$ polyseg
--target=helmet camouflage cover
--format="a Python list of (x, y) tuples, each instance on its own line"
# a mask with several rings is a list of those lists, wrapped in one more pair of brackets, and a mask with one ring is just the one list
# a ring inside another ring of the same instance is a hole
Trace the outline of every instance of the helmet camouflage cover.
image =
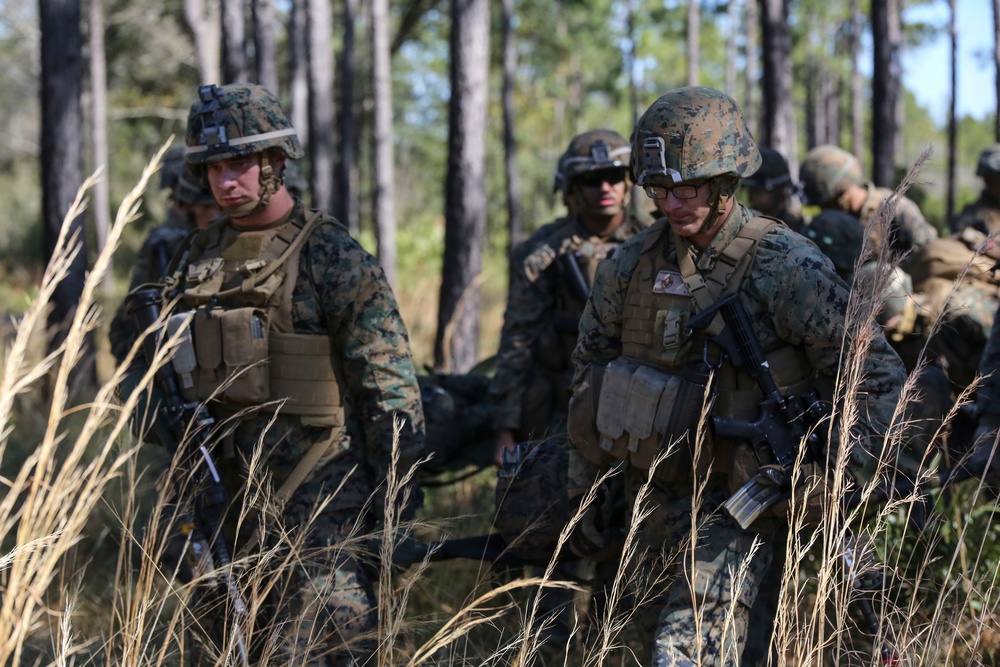
[(289, 159), (299, 159), (304, 155), (295, 131), (287, 118), (277, 97), (256, 84), (239, 83), (222, 86), (208, 85), (199, 87), (199, 100), (191, 107), (188, 119), (186, 141), (187, 148), (186, 155), (188, 163), (198, 165), (241, 157), (277, 148)]
[(982, 177), (991, 174), (995, 175), (1000, 173), (1000, 144), (995, 144), (981, 151), (977, 166), (976, 175)]
[(572, 184), (573, 178), (583, 173), (614, 168), (627, 168), (631, 147), (628, 141), (615, 131), (607, 129), (597, 129), (580, 134), (573, 138), (558, 162), (554, 188), (555, 191), (566, 191)]
[(791, 183), (791, 177), (788, 164), (784, 157), (776, 150), (766, 147), (759, 147), (762, 160), (761, 167), (753, 174), (743, 179), (743, 186), (753, 189), (772, 191), (780, 187)]
[(810, 150), (800, 166), (800, 178), (806, 203), (816, 205), (823, 205), (835, 199), (847, 191), (851, 185), (862, 185), (864, 181), (860, 161), (850, 152), (833, 145), (821, 145)]
[(665, 179), (676, 183), (700, 180), (726, 175), (743, 178), (756, 172), (761, 163), (761, 156), (756, 143), (747, 127), (742, 113), (734, 100), (724, 93), (713, 88), (692, 86), (673, 90), (662, 96), (648, 108), (637, 124), (632, 155), (632, 169), (640, 186), (664, 183)]

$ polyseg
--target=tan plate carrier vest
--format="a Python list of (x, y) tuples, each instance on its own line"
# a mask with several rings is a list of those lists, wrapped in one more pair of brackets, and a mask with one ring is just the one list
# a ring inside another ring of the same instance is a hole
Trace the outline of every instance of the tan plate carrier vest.
[[(706, 337), (720, 332), (724, 324), (719, 314), (706, 332), (686, 336), (684, 330), (690, 316), (739, 289), (754, 260), (760, 239), (781, 222), (758, 216), (749, 221), (721, 254), (713, 270), (705, 276), (697, 271), (693, 251), (674, 237), (679, 267), (667, 265), (665, 249), (670, 233), (663, 220), (650, 229), (637, 267), (628, 284), (622, 316), (622, 355), (602, 370), (596, 371), (574, 396), (570, 406), (591, 404), (597, 439), (570, 435), (575, 445), (588, 460), (601, 466), (626, 458), (636, 467), (648, 469), (657, 454), (668, 449), (667, 458), (656, 467), (655, 476), (659, 481), (673, 481), (707, 473), (711, 469), (728, 472), (730, 457), (726, 443), (712, 443), (705, 437), (695, 462), (695, 437), (705, 407), (711, 403), (711, 415), (752, 420), (757, 419), (762, 395), (755, 381), (744, 370), (727, 361), (716, 368), (709, 387), (704, 372), (691, 373), (701, 359), (720, 360), (722, 351), (713, 343), (706, 343)], [(783, 394), (800, 393), (812, 387), (812, 372), (803, 350), (785, 344), (765, 354), (775, 380)]]
[(225, 249), (221, 246), (228, 229), (222, 223), (195, 237), (187, 256), (197, 258), (174, 280), (184, 287), (179, 297), (181, 314), (171, 317), (170, 329), (174, 332), (188, 328), (194, 355), (176, 354), (173, 365), (182, 379), (186, 400), (215, 401), (241, 410), (280, 400), (282, 414), (302, 417), (311, 424), (334, 427), (344, 426), (346, 415), (342, 396), (343, 374), (333, 356), (328, 335), (294, 334), (291, 307), (302, 245), (323, 219), (322, 213), (307, 210), (302, 217), (295, 208), (288, 222), (269, 230), (240, 232)]

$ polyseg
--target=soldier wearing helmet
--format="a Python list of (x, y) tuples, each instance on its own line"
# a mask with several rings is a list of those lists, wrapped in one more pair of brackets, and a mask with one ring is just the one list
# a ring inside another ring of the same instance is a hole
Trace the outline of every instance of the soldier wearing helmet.
[(778, 151), (765, 147), (759, 147), (762, 161), (761, 167), (751, 175), (742, 179), (742, 186), (746, 191), (750, 208), (760, 214), (781, 220), (795, 231), (801, 231), (804, 223), (801, 207), (796, 187), (792, 180), (787, 161)]
[[(210, 190), (189, 172), (184, 161), (184, 146), (174, 146), (165, 154), (161, 171), (161, 187), (170, 190), (170, 207), (166, 221), (151, 230), (139, 250), (131, 276), (129, 290), (133, 290), (142, 285), (162, 283), (169, 262), (186, 237), (195, 229), (205, 227), (221, 213)], [(133, 334), (124, 309), (120, 306), (115, 315), (109, 330), (112, 352), (120, 363), (129, 351)]]
[(967, 228), (971, 228), (983, 234), (988, 235), (1000, 232), (1000, 144), (995, 144), (984, 149), (981, 153), (978, 161), (976, 173), (982, 180), (984, 185), (983, 190), (978, 200), (966, 206), (951, 222), (952, 232), (957, 235)]
[(497, 362), (497, 370), (490, 389), (498, 438), (495, 460), (500, 464), (503, 449), (512, 449), (515, 442), (535, 439), (565, 431), (565, 414), (571, 370), (570, 355), (576, 341), (578, 321), (591, 286), (597, 264), (643, 227), (628, 211), (632, 186), (627, 163), (632, 150), (627, 140), (613, 130), (599, 129), (576, 135), (558, 161), (554, 189), (562, 194), (568, 215), (543, 226), (512, 250), (509, 279), (509, 293)]
[[(857, 217), (863, 227), (867, 227), (884, 201), (894, 194), (892, 190), (875, 186), (863, 178), (860, 162), (854, 155), (834, 145), (821, 145), (810, 150), (800, 166), (800, 179), (806, 203), (826, 209), (833, 208), (845, 211)], [(901, 255), (921, 248), (938, 236), (936, 229), (927, 222), (916, 203), (903, 195), (897, 202), (894, 216), (889, 226), (890, 246), (894, 254)], [(874, 249), (881, 245), (880, 232), (872, 230), (869, 241)]]
[[(631, 165), (638, 183), (655, 202), (662, 218), (622, 245), (611, 260), (601, 264), (580, 323), (579, 341), (573, 354), (575, 373), (568, 420), (574, 452), (569, 485), (585, 486), (604, 467), (623, 464), (626, 493), (634, 509), (647, 480), (651, 481), (643, 506), (654, 509), (637, 533), (651, 553), (673, 553), (683, 544), (684, 555), (668, 559), (666, 577), (672, 577), (651, 645), (655, 665), (733, 664), (743, 651), (750, 610), (764, 581), (777, 529), (788, 516), (780, 505), (744, 528), (722, 509), (734, 491), (768, 465), (747, 442), (698, 435), (703, 408), (713, 417), (757, 418), (763, 395), (743, 366), (736, 366), (709, 335), (728, 326), (717, 315), (708, 332), (689, 330), (690, 317), (733, 294), (748, 314), (775, 383), (785, 397), (813, 391), (829, 402), (841, 361), (849, 292), (832, 265), (813, 244), (775, 219), (756, 217), (733, 198), (741, 180), (760, 168), (761, 155), (734, 100), (719, 90), (688, 86), (664, 94), (642, 115), (635, 132)], [(871, 341), (856, 398), (862, 402), (861, 419), (852, 430), (852, 467), (860, 474), (872, 474), (905, 377), (904, 367), (877, 326), (862, 332)], [(822, 483), (825, 470), (816, 462), (802, 472)], [(745, 567), (746, 576), (737, 590), (733, 574)], [(823, 501), (824, 483), (808, 498)]]
[[(273, 583), (274, 599), (264, 604), (249, 642), (254, 664), (268, 651), (280, 663), (363, 664), (373, 655), (376, 624), (373, 569), (357, 551), (343, 546), (344, 539), (373, 529), (386, 511), (385, 489), (394, 451), (394, 420), (398, 425), (398, 470), (404, 475), (422, 454), (424, 429), (420, 395), (409, 350), (408, 335), (394, 297), (379, 264), (328, 214), (307, 208), (290, 195), (282, 179), (287, 163), (304, 155), (295, 132), (274, 95), (254, 84), (202, 85), (189, 114), (186, 140), (188, 168), (208, 185), (225, 215), (187, 240), (172, 263), (163, 302), (178, 303), (170, 318), (186, 326), (193, 342), (191, 367), (184, 369), (186, 400), (205, 401), (217, 420), (232, 428), (224, 446), (219, 446), (220, 472), (231, 498), (245, 502), (223, 518), (225, 535), (237, 538), (234, 553), (257, 544), (278, 556), (251, 567), (268, 568), (253, 579)], [(419, 487), (407, 489), (408, 504), (399, 507), (404, 518), (420, 503)], [(280, 509), (251, 505), (254, 497), (281, 498)], [(296, 554), (286, 560), (288, 544), (295, 544)], [(277, 567), (281, 561), (294, 561), (294, 567)], [(256, 491), (273, 483), (270, 493)]]

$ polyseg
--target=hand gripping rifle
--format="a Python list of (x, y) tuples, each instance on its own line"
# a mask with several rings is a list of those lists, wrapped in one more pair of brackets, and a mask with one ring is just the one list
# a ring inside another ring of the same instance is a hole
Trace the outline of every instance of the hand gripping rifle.
[(763, 465), (724, 505), (727, 512), (745, 529), (765, 511), (790, 493), (794, 465), (803, 441), (810, 447), (806, 460), (819, 458), (820, 441), (814, 427), (829, 412), (813, 391), (799, 396), (783, 396), (773, 378), (768, 363), (753, 330), (747, 314), (736, 293), (716, 302), (690, 319), (686, 328), (687, 335), (706, 329), (720, 312), (726, 325), (712, 340), (720, 345), (735, 365), (740, 366), (756, 381), (763, 395), (758, 418), (754, 422), (713, 416), (711, 420), (714, 436), (719, 439), (749, 441)]
[[(245, 641), (242, 631), (248, 612), (233, 575), (230, 555), (221, 531), (221, 511), (226, 502), (226, 493), (210, 450), (210, 437), (215, 421), (204, 405), (184, 401), (173, 364), (168, 360), (155, 370), (155, 386), (162, 393), (158, 417), (164, 420), (171, 437), (165, 445), (172, 457), (183, 446), (186, 450), (183, 460), (191, 469), (195, 485), (200, 493), (197, 502), (192, 503), (194, 524), (191, 536), (193, 551), (211, 556), (218, 583), (226, 586), (227, 606), (232, 618), (232, 647), (236, 650), (240, 665), (249, 665)], [(148, 332), (160, 324), (162, 298), (159, 289), (146, 288), (130, 293), (126, 301), (126, 309), (138, 332)], [(160, 342), (160, 335), (146, 335), (142, 342), (142, 352), (148, 364), (152, 367)]]

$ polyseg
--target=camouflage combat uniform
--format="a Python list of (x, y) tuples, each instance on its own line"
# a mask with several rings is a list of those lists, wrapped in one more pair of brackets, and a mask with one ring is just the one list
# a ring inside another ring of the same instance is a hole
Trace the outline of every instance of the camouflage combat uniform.
[[(598, 263), (644, 226), (633, 218), (628, 218), (607, 239), (591, 236), (576, 219), (565, 217), (542, 227), (515, 248), (510, 269), (509, 293), (497, 362), (497, 370), (490, 388), (495, 428), (515, 431), (523, 441), (564, 430), (565, 408), (569, 398), (568, 388), (571, 378), (571, 354), (576, 342), (578, 321)], [(586, 285), (577, 285), (566, 262), (575, 262)]]
[(1000, 199), (984, 191), (978, 200), (965, 206), (952, 222), (952, 228), (955, 233), (970, 227), (986, 235), (995, 234), (1000, 231)]
[(994, 438), (1000, 425), (1000, 317), (995, 317), (990, 335), (984, 349), (979, 368), (979, 372), (985, 376), (981, 383), (977, 392), (976, 401), (980, 429), (989, 432)]
[[(891, 247), (895, 254), (907, 253), (920, 248), (938, 237), (938, 232), (925, 218), (917, 205), (904, 195), (898, 199), (894, 216), (890, 224)], [(882, 203), (892, 195), (893, 191), (888, 188), (876, 187), (870, 183), (865, 183), (864, 187), (868, 190), (868, 195), (858, 214), (862, 226), (866, 227), (874, 217)]]
[[(325, 215), (303, 246), (291, 299), (294, 333), (329, 336), (334, 363), (343, 368), (345, 402), (350, 408), (345, 427), (339, 432), (322, 422), (265, 410), (255, 416), (241, 419), (232, 439), (233, 450), (221, 458), (226, 483), (235, 509), (245, 500), (247, 466), (255, 454), (266, 453), (262, 464), (278, 486), (285, 480), (312, 445), (334, 438), (326, 453), (284, 506), (282, 518), (286, 531), (312, 523), (303, 548), (316, 550), (316, 557), (291, 573), (289, 585), (300, 592), (282, 603), (292, 607), (274, 610), (278, 618), (315, 618), (318, 628), (305, 623), (281, 632), (289, 655), (294, 655), (296, 633), (305, 647), (311, 634), (313, 655), (333, 650), (332, 656), (305, 662), (311, 665), (344, 665), (352, 653), (360, 663), (373, 649), (373, 637), (345, 650), (340, 643), (377, 630), (372, 565), (336, 545), (354, 531), (369, 532), (384, 509), (383, 493), (393, 445), (393, 418), (404, 422), (399, 439), (399, 471), (408, 471), (423, 451), (423, 422), (420, 397), (409, 352), (408, 335), (381, 267), (337, 221)], [(212, 240), (195, 239), (193, 245), (223, 254), (241, 239), (226, 219), (202, 234)], [(233, 551), (246, 547), (258, 524), (244, 521)], [(232, 536), (239, 518), (235, 512), (226, 518), (226, 531)], [(213, 405), (220, 417), (239, 406)], [(302, 221), (304, 210), (299, 203), (289, 219)], [(198, 252), (187, 257), (187, 266), (197, 265), (200, 257)], [(278, 535), (271, 535), (267, 546), (277, 546)]]
[[(355, 547), (345, 547), (345, 538), (369, 532), (383, 516), (387, 476), (394, 445), (394, 420), (399, 422), (398, 472), (405, 475), (423, 452), (424, 420), (406, 329), (382, 269), (336, 219), (307, 208), (288, 193), (275, 164), (302, 157), (302, 149), (276, 97), (254, 84), (224, 86), (203, 86), (188, 118), (187, 162), (211, 182), (212, 170), (258, 174), (254, 199), (236, 201), (217, 222), (189, 237), (173, 261), (164, 302), (178, 301), (170, 322), (180, 317), (193, 342), (190, 364), (182, 367), (179, 354), (173, 361), (188, 399), (205, 401), (216, 420), (232, 427), (215, 448), (230, 503), (222, 528), (237, 555), (276, 555), (250, 567), (263, 568), (259, 582), (269, 584), (249, 644), (252, 660), (318, 666), (364, 664), (376, 649), (377, 615), (372, 562)], [(216, 646), (199, 652), (195, 658), (213, 665), (228, 616), (214, 607), (218, 599), (199, 586), (195, 612)], [(422, 502), (416, 484), (408, 488), (404, 519)], [(277, 498), (263, 507), (257, 484), (273, 484)], [(253, 461), (256, 465), (253, 482), (247, 483)]]
[[(655, 472), (647, 505), (655, 510), (639, 527), (639, 540), (655, 554), (662, 554), (672, 580), (655, 634), (653, 665), (738, 665), (746, 638), (748, 618), (770, 558), (776, 519), (759, 520), (746, 531), (719, 508), (732, 492), (723, 443), (716, 443), (717, 464), (684, 462), (683, 445)], [(702, 332), (686, 338), (683, 325), (696, 305), (683, 277), (688, 256), (701, 277), (717, 277), (724, 261), (740, 260), (745, 232), (758, 224), (748, 210), (737, 203), (702, 253), (674, 233), (665, 218), (623, 244), (612, 260), (601, 265), (580, 325), (580, 338), (573, 356), (575, 371), (573, 403), (570, 408), (570, 435), (580, 452), (595, 464), (593, 436), (576, 429), (575, 405), (586, 405), (599, 390), (596, 410), (599, 430), (604, 401), (621, 397), (609, 395), (611, 367), (637, 366), (633, 382), (649, 367), (674, 378), (699, 368), (706, 356), (717, 359), (718, 349), (704, 349)], [(786, 388), (803, 382), (819, 389), (830, 386), (839, 368), (849, 290), (817, 247), (777, 222), (758, 218), (766, 232), (756, 243), (756, 255), (737, 288), (762, 349), (768, 356), (786, 354), (785, 363), (771, 363), (777, 384)], [(734, 102), (719, 91), (695, 87), (668, 92), (647, 111), (636, 130), (632, 168), (652, 198), (666, 199), (652, 190), (699, 182), (715, 189), (716, 205), (736, 188), (727, 184), (758, 167), (760, 159)], [(851, 455), (856, 468), (870, 470), (881, 446), (880, 434), (890, 422), (905, 374), (901, 362), (879, 331), (875, 330), (858, 397), (863, 417)], [(716, 374), (715, 414), (754, 418), (760, 401), (756, 383), (726, 360)], [(626, 457), (625, 485), (632, 504), (650, 474), (637, 463), (630, 442)], [(744, 586), (734, 591), (733, 574), (748, 557), (755, 538), (762, 546), (750, 561)], [(701, 508), (694, 508), (695, 485), (706, 482)], [(693, 522), (697, 523), (697, 544), (690, 546)], [(603, 386), (598, 390), (594, 384), (603, 373)], [(712, 184), (717, 177), (729, 178), (717, 186)]]

